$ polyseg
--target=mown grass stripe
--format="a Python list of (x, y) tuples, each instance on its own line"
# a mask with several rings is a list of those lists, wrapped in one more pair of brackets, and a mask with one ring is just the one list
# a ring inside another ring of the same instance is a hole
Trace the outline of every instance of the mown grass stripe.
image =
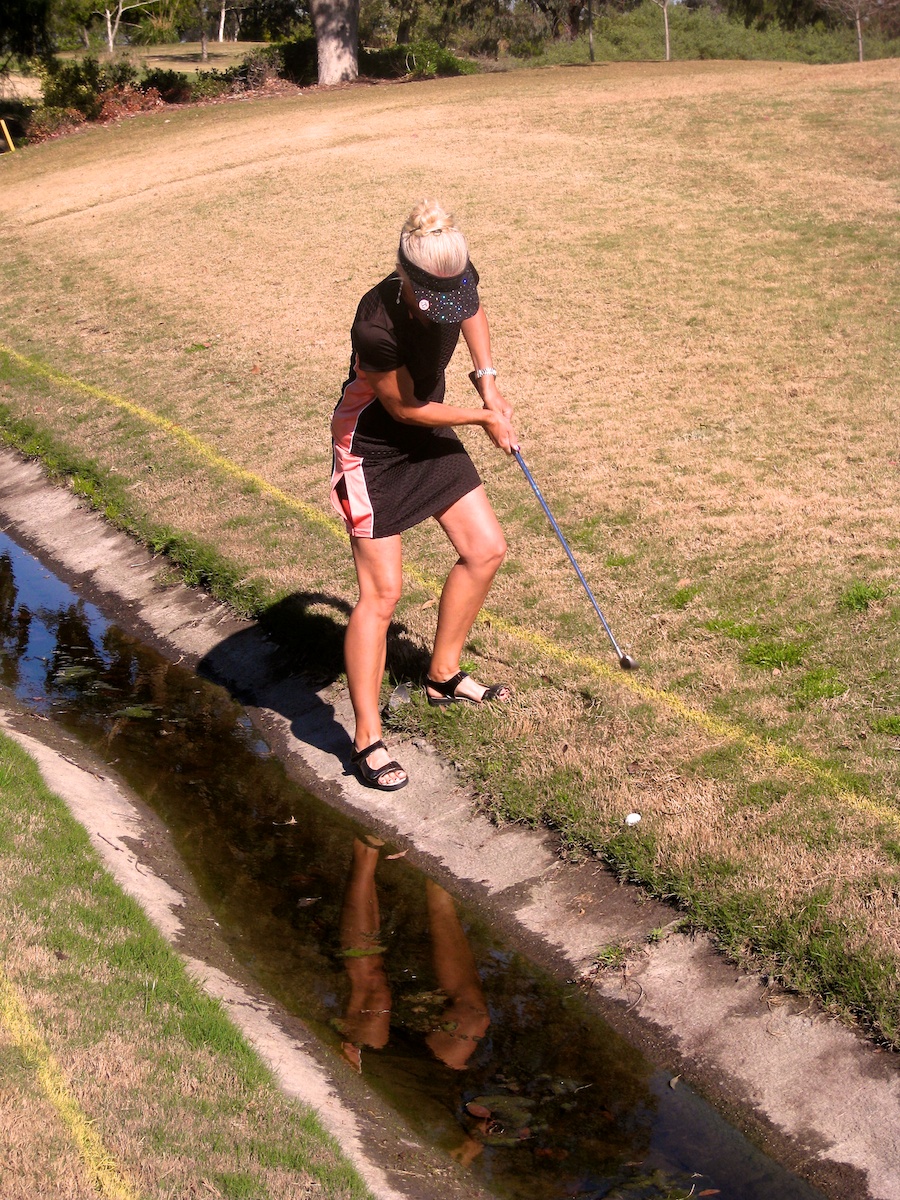
[(89, 1177), (102, 1196), (115, 1200), (138, 1200), (138, 1194), (122, 1174), (69, 1089), (59, 1065), (31, 1018), (27, 1008), (0, 966), (0, 1023), (7, 1031), (27, 1062), (33, 1067), (43, 1092), (60, 1116), (79, 1152)]
[[(827, 788), (838, 800), (854, 808), (900, 828), (900, 813), (847, 787), (836, 771), (802, 752), (748, 731), (736, 724), (713, 716), (704, 710), (688, 704), (677, 694), (650, 686), (632, 674), (616, 671), (605, 661), (563, 647), (538, 632), (509, 621), (486, 608), (479, 615), (479, 621), (537, 649), (551, 659), (589, 671), (631, 691), (644, 700), (667, 709), (683, 721), (702, 729), (714, 737), (737, 744), (759, 759), (797, 771)], [(291, 496), (259, 475), (222, 456), (184, 427), (120, 396), (57, 371), (0, 343), (0, 350), (31, 374), (106, 402), (135, 416), (178, 439), (211, 465), (242, 482), (251, 484), (283, 505), (342, 541), (347, 541), (346, 531), (338, 520)], [(412, 581), (438, 595), (441, 584), (405, 563), (404, 571)]]

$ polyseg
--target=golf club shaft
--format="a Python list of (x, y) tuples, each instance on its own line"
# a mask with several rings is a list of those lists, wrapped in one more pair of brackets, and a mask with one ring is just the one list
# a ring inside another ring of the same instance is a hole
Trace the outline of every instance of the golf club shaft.
[(613, 634), (569, 546), (518, 448), (514, 448), (513, 454), (547, 516), (558, 539), (576, 572), (600, 620), (614, 650), (621, 662), (627, 658), (617, 643)]

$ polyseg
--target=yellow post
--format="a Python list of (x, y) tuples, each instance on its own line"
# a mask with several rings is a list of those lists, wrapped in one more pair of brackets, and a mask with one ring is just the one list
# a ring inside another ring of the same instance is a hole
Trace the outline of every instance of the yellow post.
[(0, 119), (0, 126), (10, 151), (15, 151), (16, 148), (7, 127), (5, 120)]

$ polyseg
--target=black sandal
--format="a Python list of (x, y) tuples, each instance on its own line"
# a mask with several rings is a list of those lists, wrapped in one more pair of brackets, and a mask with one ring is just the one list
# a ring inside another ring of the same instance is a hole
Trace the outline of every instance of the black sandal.
[[(461, 682), (469, 676), (467, 672), (460, 671), (448, 680), (442, 682), (426, 677), (425, 683), (427, 700), (430, 706), (445, 706), (455, 703), (469, 703), (475, 705), (500, 699), (502, 692), (506, 691), (509, 695), (501, 698), (508, 699), (513, 695), (510, 688), (504, 684), (496, 684), (486, 687), (481, 699), (477, 700), (465, 695), (457, 695), (456, 690)], [(431, 696), (428, 692), (428, 687), (440, 693), (438, 697)]]
[(384, 742), (380, 739), (363, 749), (354, 751), (351, 756), (351, 761), (356, 767), (364, 784), (371, 787), (387, 791), (398, 790), (406, 786), (409, 781), (408, 776), (400, 781), (388, 784), (380, 782), (383, 777), (393, 771), (406, 771), (399, 763), (393, 760), (376, 769), (371, 768), (366, 761), (369, 755), (377, 749), (387, 749)]

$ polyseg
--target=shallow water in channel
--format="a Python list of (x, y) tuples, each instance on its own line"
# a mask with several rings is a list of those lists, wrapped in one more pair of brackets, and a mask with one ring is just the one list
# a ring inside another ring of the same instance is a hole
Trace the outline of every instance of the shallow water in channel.
[(464, 1164), (482, 1187), (514, 1200), (584, 1200), (717, 1194), (724, 1200), (822, 1200), (819, 1192), (778, 1167), (681, 1082), (677, 1084), (594, 1014), (577, 988), (556, 981), (497, 938), (486, 920), (345, 818), (291, 781), (241, 708), (225, 690), (166, 660), (117, 626), (0, 532), (0, 683), (32, 710), (49, 717), (101, 753), (160, 816), (218, 921), (231, 950), (269, 993), (306, 1022), (335, 1053), (335, 1070), (357, 1068), (425, 1140)]

